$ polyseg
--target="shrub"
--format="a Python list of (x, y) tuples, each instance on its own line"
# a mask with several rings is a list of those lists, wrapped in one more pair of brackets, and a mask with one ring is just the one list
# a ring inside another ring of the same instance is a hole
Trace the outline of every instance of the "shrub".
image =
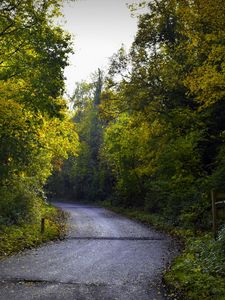
[(209, 234), (202, 237), (188, 239), (186, 243), (186, 248), (183, 254), (175, 260), (170, 270), (165, 275), (165, 280), (167, 284), (184, 295), (183, 299), (198, 300), (198, 299), (213, 300), (211, 299), (219, 300), (225, 299), (225, 284), (224, 280), (225, 272), (225, 254), (224, 250), (225, 238), (225, 226), (219, 233), (218, 241), (213, 240)]

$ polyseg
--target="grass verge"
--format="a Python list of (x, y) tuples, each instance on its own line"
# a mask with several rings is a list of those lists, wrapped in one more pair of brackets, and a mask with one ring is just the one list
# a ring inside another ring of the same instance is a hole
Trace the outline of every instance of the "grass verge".
[(103, 206), (115, 212), (149, 225), (153, 226), (158, 229), (164, 231), (177, 238), (182, 242), (182, 250), (180, 255), (174, 259), (169, 269), (164, 274), (163, 278), (170, 295), (173, 295), (171, 299), (194, 300), (225, 300), (225, 294), (225, 226), (220, 232), (217, 240), (215, 241), (210, 233), (194, 233), (193, 230), (174, 227), (168, 224), (165, 219), (161, 216), (142, 211), (111, 206), (109, 202), (103, 202)]
[(58, 239), (62, 239), (66, 233), (66, 226), (67, 214), (59, 209), (50, 205), (44, 205), (42, 208), (41, 218), (45, 217), (45, 228), (44, 233), (41, 233), (41, 220), (31, 224), (24, 224), (8, 226), (2, 226), (0, 229), (0, 260), (8, 256), (19, 252), (25, 249), (32, 248), (37, 246), (45, 242)]
[(215, 241), (209, 234), (205, 234), (202, 236), (197, 236), (186, 239), (185, 248), (181, 255), (176, 258), (169, 269), (164, 275), (164, 280), (167, 286), (181, 294), (183, 299), (197, 300), (201, 299), (208, 300), (225, 300), (225, 251), (225, 234), (221, 231), (220, 237)]

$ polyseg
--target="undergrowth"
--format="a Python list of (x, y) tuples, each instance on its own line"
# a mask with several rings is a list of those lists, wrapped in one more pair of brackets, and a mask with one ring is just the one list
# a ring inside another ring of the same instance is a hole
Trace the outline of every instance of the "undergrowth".
[[(40, 219), (35, 221), (34, 223), (22, 223), (18, 225), (4, 226), (0, 226), (0, 259), (13, 254), (21, 251), (28, 248), (32, 248), (50, 240), (62, 239), (65, 235), (66, 231), (66, 220), (67, 216), (64, 212), (59, 209), (52, 206), (45, 204), (41, 210)], [(41, 233), (41, 218), (45, 218), (45, 228), (44, 233)]]
[(181, 255), (175, 259), (170, 269), (165, 273), (164, 278), (165, 282), (168, 286), (182, 295), (182, 299), (199, 300), (199, 299), (212, 300), (225, 300), (225, 229), (224, 227), (220, 232), (217, 240), (215, 241), (209, 233), (199, 237), (188, 238), (185, 243), (185, 249)]

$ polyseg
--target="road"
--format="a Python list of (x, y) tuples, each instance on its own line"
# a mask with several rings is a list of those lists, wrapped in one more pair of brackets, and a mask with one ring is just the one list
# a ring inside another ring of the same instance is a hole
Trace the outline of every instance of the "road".
[(32, 299), (51, 300), (136, 300), (161, 300), (166, 299), (161, 283), (162, 274), (165, 267), (176, 254), (176, 246), (171, 238), (148, 227), (109, 211), (103, 208), (67, 203), (57, 203), (56, 205), (70, 213), (70, 228), (66, 240), (48, 243), (36, 249), (28, 250), (22, 253), (0, 261), (0, 300), (28, 300)]

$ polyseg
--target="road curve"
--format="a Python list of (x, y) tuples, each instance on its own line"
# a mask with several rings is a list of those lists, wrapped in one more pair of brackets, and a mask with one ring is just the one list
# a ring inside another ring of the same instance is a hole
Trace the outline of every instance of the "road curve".
[(84, 205), (67, 203), (57, 203), (56, 205), (70, 213), (70, 228), (66, 239), (62, 241), (52, 242), (36, 249), (26, 251), (22, 253), (0, 261), (0, 300), (28, 300), (32, 299), (51, 300), (158, 300), (167, 299), (161, 287), (161, 277), (165, 267), (177, 253), (175, 244), (169, 237), (152, 229), (102, 208)]

